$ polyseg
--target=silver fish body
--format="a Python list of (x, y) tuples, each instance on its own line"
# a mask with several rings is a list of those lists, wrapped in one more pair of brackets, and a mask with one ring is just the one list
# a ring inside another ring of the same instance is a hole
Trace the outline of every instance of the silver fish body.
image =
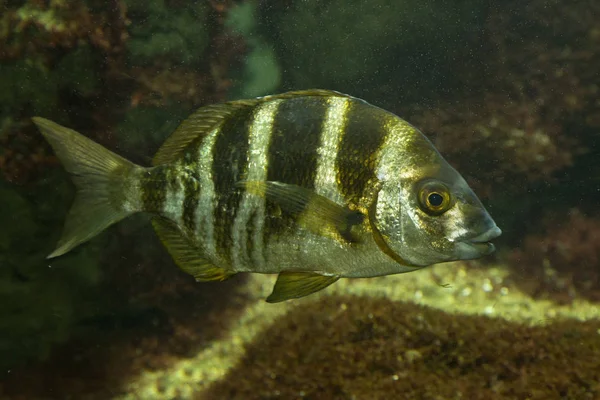
[[(355, 98), (333, 91), (309, 90), (203, 107), (186, 119), (159, 150), (150, 169), (134, 165), (73, 131), (39, 117), (34, 120), (72, 174), (81, 192), (67, 219), (63, 236), (53, 256), (63, 254), (125, 216), (141, 211), (152, 212), (155, 230), (179, 266), (198, 280), (221, 280), (239, 272), (280, 273), (279, 278), (268, 301), (275, 302), (303, 296), (324, 288), (342, 277), (371, 277), (411, 271), (434, 263), (481, 257), (495, 250), (490, 241), (500, 234), (500, 230), (462, 177), (441, 156), (424, 135), (400, 117)], [(85, 211), (84, 204), (94, 204), (94, 216)]]

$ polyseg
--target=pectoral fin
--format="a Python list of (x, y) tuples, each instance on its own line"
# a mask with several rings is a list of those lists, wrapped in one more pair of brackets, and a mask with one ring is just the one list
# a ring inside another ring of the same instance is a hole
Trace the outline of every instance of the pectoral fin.
[(362, 224), (364, 216), (361, 212), (351, 210), (347, 207), (342, 206), (308, 189), (295, 185), (271, 181), (245, 181), (238, 184), (250, 193), (264, 197), (278, 205), (284, 210), (298, 216), (298, 220), (301, 225), (318, 234), (327, 234), (327, 228), (332, 227), (345, 241), (352, 242), (357, 240), (350, 234), (353, 226)]
[(200, 248), (195, 244), (172, 222), (163, 218), (156, 217), (152, 219), (153, 226), (159, 238), (166, 248), (180, 269), (194, 277), (198, 281), (224, 281), (236, 273), (215, 266), (204, 257)]
[(272, 292), (265, 301), (272, 303), (276, 303), (295, 298), (303, 297), (321, 290), (335, 282), (341, 277), (337, 276), (330, 276), (309, 272), (281, 272), (279, 275)]

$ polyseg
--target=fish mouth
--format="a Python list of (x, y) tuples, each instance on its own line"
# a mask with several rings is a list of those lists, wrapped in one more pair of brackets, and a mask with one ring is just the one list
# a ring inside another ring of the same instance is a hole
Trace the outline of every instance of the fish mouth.
[(473, 243), (481, 243), (490, 242), (491, 240), (496, 238), (500, 236), (502, 232), (501, 229), (496, 226), (495, 226), (483, 233), (474, 237), (469, 238), (465, 240), (465, 241)]
[(501, 235), (502, 231), (496, 225), (483, 233), (472, 237), (463, 239), (460, 243), (464, 254), (463, 259), (469, 259), (478, 258), (492, 253), (495, 251), (495, 247), (491, 241)]

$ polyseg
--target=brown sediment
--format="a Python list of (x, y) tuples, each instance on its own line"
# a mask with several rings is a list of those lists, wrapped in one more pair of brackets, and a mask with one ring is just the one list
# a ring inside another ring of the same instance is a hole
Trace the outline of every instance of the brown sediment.
[(548, 399), (553, 398), (574, 399), (597, 398), (600, 394), (600, 370), (598, 366), (600, 321), (564, 321), (541, 327), (531, 327), (498, 319), (450, 314), (414, 304), (402, 303), (379, 298), (342, 296), (326, 297), (307, 307), (295, 309), (268, 328), (248, 348), (246, 354), (232, 370), (208, 390), (197, 395), (196, 399), (266, 399), (270, 398), (349, 399), (436, 399), (441, 398), (498, 399)]
[[(255, 348), (255, 343), (263, 343), (265, 335), (278, 331), (277, 326), (291, 319), (290, 315), (299, 312), (304, 315), (339, 297), (351, 298), (360, 303), (365, 298), (379, 299), (397, 304), (405, 304), (407, 308), (424, 306), (433, 308), (446, 315), (445, 320), (451, 320), (455, 314), (458, 321), (462, 321), (461, 316), (468, 315), (470, 319), (491, 317), (499, 319), (507, 326), (547, 326), (557, 322), (599, 320), (600, 310), (595, 303), (579, 300), (569, 305), (560, 305), (543, 299), (535, 300), (518, 290), (508, 278), (508, 271), (502, 266), (491, 268), (468, 269), (461, 263), (435, 266), (408, 274), (368, 279), (343, 279), (321, 292), (303, 299), (274, 305), (265, 303), (264, 298), (270, 291), (274, 282), (273, 278), (255, 274), (250, 276), (245, 288), (252, 299), (245, 307), (236, 321), (232, 321), (228, 333), (189, 358), (182, 359), (167, 368), (146, 373), (129, 382), (126, 393), (116, 398), (123, 400), (166, 398), (212, 398), (212, 385), (234, 375), (231, 371), (240, 372), (242, 361), (249, 350)], [(368, 305), (378, 308), (379, 302), (375, 301)], [(330, 320), (335, 320), (337, 314), (332, 312)], [(255, 385), (262, 386), (261, 381), (254, 381)], [(308, 336), (313, 334), (308, 330), (303, 332)], [(295, 333), (291, 332), (290, 339), (294, 339)]]

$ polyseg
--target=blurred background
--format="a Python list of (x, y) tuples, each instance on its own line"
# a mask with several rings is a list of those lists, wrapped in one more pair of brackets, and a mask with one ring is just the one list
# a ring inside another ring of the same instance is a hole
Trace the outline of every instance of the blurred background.
[[(461, 0), (0, 0), (0, 398), (184, 398), (300, 398), (350, 398), (365, 387), (330, 392), (305, 370), (308, 387), (295, 381), (264, 384), (264, 376), (246, 370), (259, 367), (248, 357), (235, 376), (248, 374), (247, 390), (215, 386), (207, 392), (195, 377), (186, 395), (165, 389), (172, 381), (153, 382), (154, 396), (126, 386), (146, 371), (159, 371), (194, 356), (215, 341), (230, 337), (233, 323), (248, 314), (247, 304), (264, 295), (244, 276), (220, 284), (199, 284), (175, 267), (142, 215), (125, 221), (65, 256), (50, 262), (45, 259), (57, 241), (75, 190), (55, 156), (29, 118), (40, 115), (74, 129), (142, 165), (148, 165), (156, 149), (187, 115), (202, 105), (293, 90), (313, 88), (333, 89), (356, 96), (393, 112), (422, 130), (469, 182), (504, 232), (495, 255), (479, 262), (461, 263), (452, 279), (459, 281), (466, 275), (494, 281), (491, 270), (502, 269), (502, 282), (492, 292), (500, 297), (502, 288), (564, 311), (585, 304), (593, 324), (600, 300), (600, 74), (600, 3), (590, 0), (513, 1)], [(563, 398), (600, 398), (597, 375), (589, 376), (594, 366), (581, 361), (577, 391), (559, 385), (538, 393), (523, 382), (524, 392), (496, 392), (500, 398), (555, 398), (547, 393), (562, 393)], [(339, 289), (320, 313), (328, 319), (342, 305), (365, 315), (372, 310), (403, 310), (407, 303), (357, 303), (349, 283), (350, 290)], [(315, 316), (296, 314), (293, 321), (274, 323), (281, 332), (279, 344)], [(564, 337), (582, 344), (598, 329), (584, 324)], [(523, 331), (526, 337), (561, 338), (563, 325), (552, 330)], [(521, 330), (473, 319), (457, 325), (486, 326), (493, 332)], [(373, 397), (382, 399), (396, 389), (365, 382)], [(497, 398), (476, 387), (462, 390), (472, 398)], [(585, 354), (600, 360), (599, 345), (587, 345)], [(263, 343), (256, 354), (270, 353), (277, 343)], [(442, 313), (452, 327), (459, 320), (447, 311)], [(298, 359), (287, 364), (264, 360), (268, 365), (288, 365), (293, 372)], [(445, 274), (438, 284), (458, 285)], [(223, 370), (210, 379), (228, 381)], [(508, 362), (517, 378), (521, 366)], [(398, 325), (389, 324), (391, 335), (398, 335)], [(377, 285), (388, 285), (391, 280), (377, 280)], [(329, 359), (334, 370), (339, 360)]]

